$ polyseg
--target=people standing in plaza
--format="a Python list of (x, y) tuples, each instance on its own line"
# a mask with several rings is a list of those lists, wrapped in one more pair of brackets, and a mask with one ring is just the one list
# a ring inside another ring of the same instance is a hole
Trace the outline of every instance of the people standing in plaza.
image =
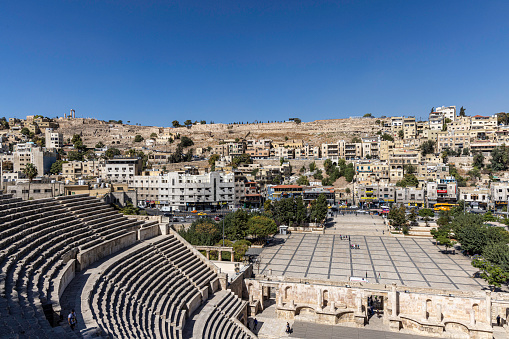
[(254, 326), (253, 324), (254, 328), (252, 329), (256, 330), (258, 323), (257, 319), (255, 317), (254, 322)]
[(286, 328), (286, 333), (290, 333), (291, 329), (290, 331), (290, 326), (288, 322), (287, 321)]

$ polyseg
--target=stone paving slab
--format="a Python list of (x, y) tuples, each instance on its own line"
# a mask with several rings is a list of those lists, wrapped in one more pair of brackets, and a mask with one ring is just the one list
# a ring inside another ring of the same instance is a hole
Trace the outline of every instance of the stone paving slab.
[[(272, 268), (272, 274), (320, 279), (345, 280), (351, 276), (367, 278), (371, 282), (388, 284), (393, 282), (409, 286), (469, 290), (478, 290), (487, 286), (483, 280), (471, 278), (477, 270), (471, 266), (469, 259), (461, 254), (444, 254), (431, 238), (395, 238), (387, 232), (383, 235), (384, 226), (381, 218), (368, 216), (346, 216), (337, 218), (332, 234), (302, 234), (294, 233), (286, 237), (286, 242), (281, 245), (264, 249), (261, 255), (260, 274), (268, 274), (268, 270)], [(340, 235), (349, 235), (349, 239), (341, 240)], [(360, 249), (351, 249), (352, 244), (359, 245)], [(355, 223), (350, 226), (348, 222)]]

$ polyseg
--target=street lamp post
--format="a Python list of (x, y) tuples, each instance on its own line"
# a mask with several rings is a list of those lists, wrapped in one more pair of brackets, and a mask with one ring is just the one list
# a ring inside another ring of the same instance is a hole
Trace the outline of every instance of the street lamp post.
[(223, 208), (224, 203), (221, 203), (221, 210), (222, 220), (223, 218), (222, 223), (222, 230), (223, 246), (222, 244), (223, 248), (225, 246), (224, 241), (225, 243), (224, 225), (224, 221)]

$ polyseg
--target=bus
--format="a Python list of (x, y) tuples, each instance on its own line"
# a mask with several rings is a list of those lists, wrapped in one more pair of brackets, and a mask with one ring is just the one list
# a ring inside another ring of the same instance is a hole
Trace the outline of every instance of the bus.
[(434, 205), (434, 211), (449, 211), (453, 208), (457, 206), (458, 206), (458, 204), (446, 203), (437, 203), (435, 204)]

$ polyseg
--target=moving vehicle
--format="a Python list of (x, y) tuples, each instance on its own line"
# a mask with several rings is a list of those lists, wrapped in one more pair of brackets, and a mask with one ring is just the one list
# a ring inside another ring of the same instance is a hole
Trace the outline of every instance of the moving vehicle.
[(434, 211), (449, 211), (453, 208), (457, 206), (458, 206), (458, 204), (444, 203), (437, 203), (435, 204), (434, 205)]
[(206, 216), (208, 214), (204, 212), (201, 212), (196, 215), (202, 216)]

